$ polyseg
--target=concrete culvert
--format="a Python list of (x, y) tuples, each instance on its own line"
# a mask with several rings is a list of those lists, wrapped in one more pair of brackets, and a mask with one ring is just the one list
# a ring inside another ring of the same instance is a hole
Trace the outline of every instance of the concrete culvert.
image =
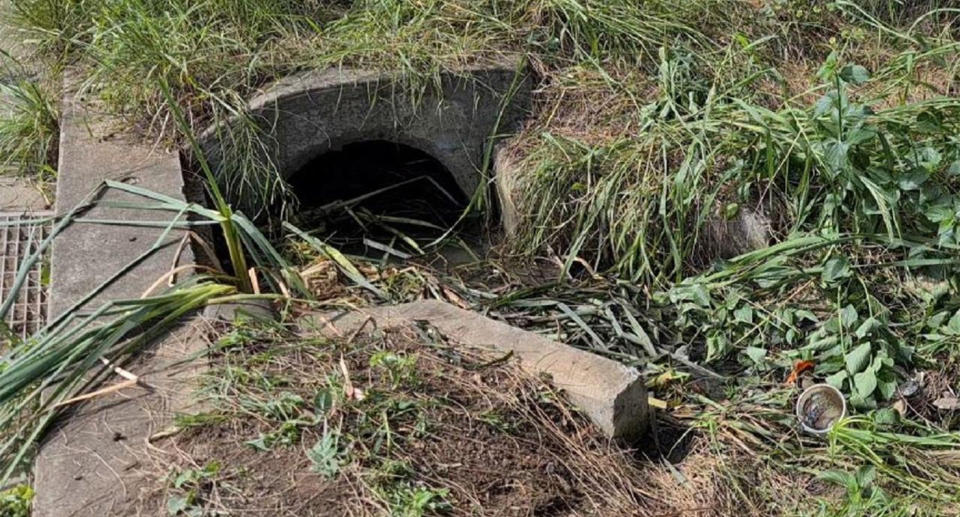
[[(407, 78), (359, 70), (336, 69), (310, 72), (283, 79), (249, 102), (248, 113), (268, 142), (261, 150), (284, 178), (295, 183), (296, 190), (307, 206), (316, 206), (327, 197), (316, 197), (321, 187), (345, 188), (344, 182), (326, 181), (315, 160), (338, 160), (336, 153), (359, 155), (372, 150), (381, 155), (412, 153), (414, 149), (443, 167), (451, 180), (444, 184), (458, 196), (470, 196), (479, 188), (493, 187), (482, 183), (481, 173), (494, 141), (515, 132), (528, 113), (530, 101), (530, 80), (513, 64), (481, 67), (440, 74), (437, 79), (418, 86)], [(201, 148), (214, 169), (229, 168), (224, 149), (234, 144), (227, 126), (235, 121), (207, 130), (201, 139)], [(384, 146), (358, 151), (356, 146), (382, 145), (371, 142), (388, 142), (395, 146), (393, 151)]]

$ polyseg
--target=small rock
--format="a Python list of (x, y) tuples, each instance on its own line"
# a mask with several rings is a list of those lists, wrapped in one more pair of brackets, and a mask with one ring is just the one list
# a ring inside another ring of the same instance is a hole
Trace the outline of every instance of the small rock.
[(722, 216), (715, 216), (707, 220), (704, 226), (701, 247), (701, 251), (706, 253), (709, 258), (714, 259), (718, 258), (729, 259), (744, 253), (767, 247), (772, 239), (772, 223), (770, 219), (760, 212), (744, 208), (740, 208), (737, 214), (729, 219)]
[(919, 390), (920, 386), (919, 382), (915, 379), (911, 379), (906, 382), (900, 387), (900, 392), (902, 396), (906, 397), (910, 397), (916, 394)]

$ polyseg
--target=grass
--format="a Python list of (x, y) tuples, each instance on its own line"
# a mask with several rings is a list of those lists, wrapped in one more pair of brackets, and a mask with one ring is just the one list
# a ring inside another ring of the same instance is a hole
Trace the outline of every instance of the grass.
[[(671, 425), (687, 426), (696, 445), (663, 485), (674, 508), (715, 508), (715, 513), (792, 514), (800, 503), (806, 515), (933, 515), (955, 513), (957, 415), (932, 403), (944, 393), (955, 393), (960, 311), (956, 293), (960, 171), (957, 10), (946, 2), (767, 0), (625, 1), (577, 0), (358, 0), (353, 2), (92, 0), (84, 1), (15, 0), (16, 19), (54, 70), (72, 63), (83, 88), (146, 137), (182, 144), (217, 122), (230, 145), (223, 169), (200, 166), (218, 207), (205, 215), (223, 225), (237, 273), (251, 260), (266, 278), (275, 266), (286, 275), (274, 287), (298, 284), (299, 278), (241, 214), (288, 214), (296, 209), (289, 190), (265, 156), (272, 143), (244, 116), (243, 99), (276, 77), (314, 67), (359, 66), (396, 73), (409, 93), (435, 87), (440, 71), (521, 56), (535, 75), (535, 108), (525, 128), (504, 147), (517, 165), (519, 234), (504, 247), (504, 265), (476, 264), (456, 280), (422, 269), (363, 265), (288, 223), (285, 227), (309, 267), (305, 284), (329, 303), (378, 303), (430, 296), (452, 301), (644, 369)], [(49, 160), (57, 116), (51, 94), (25, 83), (13, 89), (13, 117), (0, 124), (0, 150), (35, 169)], [(801, 360), (814, 363), (807, 377), (832, 383), (845, 393), (854, 412), (823, 443), (796, 433), (790, 409), (797, 386), (782, 383)], [(263, 432), (249, 438), (268, 450), (304, 438), (298, 419), (311, 397), (288, 390), (302, 400), (275, 394), (229, 411), (255, 418)], [(375, 467), (362, 492), (381, 507), (414, 514), (451, 498), (438, 487), (379, 485), (374, 480), (404, 479), (404, 460)], [(299, 457), (321, 473), (342, 467), (339, 451), (367, 440), (346, 437), (332, 420)], [(223, 471), (200, 464), (178, 472), (177, 505), (196, 505)], [(409, 382), (404, 357), (381, 355), (376, 362), (391, 390)], [(549, 282), (531, 282), (509, 265), (540, 260), (556, 265)], [(369, 433), (383, 443), (394, 438), (390, 424)], [(500, 426), (500, 414), (482, 418)], [(370, 459), (351, 455), (350, 465)]]
[(56, 171), (51, 165), (56, 159), (59, 114), (57, 106), (50, 98), (47, 92), (34, 81), (24, 79), (12, 84), (0, 84), (0, 153), (3, 157), (0, 167), (17, 175), (23, 175), (35, 178), (42, 182), (47, 182), (55, 180)]

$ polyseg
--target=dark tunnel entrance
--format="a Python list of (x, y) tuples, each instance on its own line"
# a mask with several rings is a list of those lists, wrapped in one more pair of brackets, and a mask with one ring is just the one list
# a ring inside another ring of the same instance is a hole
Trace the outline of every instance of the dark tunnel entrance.
[[(300, 200), (299, 210), (294, 218), (297, 225), (345, 252), (375, 258), (390, 258), (403, 259), (429, 252), (431, 245), (457, 222), (469, 201), (448, 170), (436, 159), (424, 152), (412, 147), (388, 141), (374, 140), (345, 145), (340, 149), (319, 155), (291, 176), (288, 181)], [(461, 234), (474, 234), (477, 225), (460, 225)]]

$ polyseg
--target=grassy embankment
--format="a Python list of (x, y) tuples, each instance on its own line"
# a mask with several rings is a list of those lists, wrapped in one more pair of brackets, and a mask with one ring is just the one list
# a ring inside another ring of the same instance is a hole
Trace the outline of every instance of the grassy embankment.
[[(198, 2), (15, 0), (19, 18), (55, 71), (69, 63), (80, 69), (82, 84), (145, 135), (173, 140), (241, 110), (243, 97), (272, 78), (305, 68), (345, 65), (371, 67), (404, 73), (409, 89), (429, 88), (437, 71), (508, 56), (526, 58), (537, 80), (535, 113), (509, 149), (522, 171), (517, 197), (524, 220), (511, 252), (520, 257), (545, 256), (563, 265), (558, 282), (536, 287), (510, 282), (508, 292), (450, 283), (463, 298), (498, 315), (645, 368), (656, 396), (669, 404), (663, 422), (696, 430), (692, 454), (678, 468), (680, 491), (662, 497), (685, 497), (720, 513), (745, 508), (756, 514), (794, 514), (799, 504), (809, 513), (911, 515), (956, 512), (958, 478), (955, 394), (960, 302), (956, 295), (959, 151), (958, 131), (956, 11), (937, 1), (911, 3), (713, 0), (657, 2), (537, 0), (504, 2), (424, 1), (308, 2), (217, 0)], [(840, 387), (856, 413), (823, 444), (798, 436), (789, 415), (796, 388), (781, 383), (799, 359), (815, 362), (813, 374)], [(290, 193), (255, 153), (244, 152), (260, 140), (252, 124), (238, 126), (233, 166), (214, 172), (227, 200), (250, 214), (288, 202)], [(392, 299), (421, 294), (427, 274), (405, 273), (384, 288)], [(54, 127), (38, 111), (49, 102), (28, 102), (20, 107), (37, 128)], [(42, 139), (4, 138), (34, 157), (43, 155)], [(746, 228), (752, 230), (752, 248), (729, 246)], [(174, 124), (176, 110), (186, 113), (186, 124)], [(822, 489), (824, 482), (838, 484), (841, 493)]]

